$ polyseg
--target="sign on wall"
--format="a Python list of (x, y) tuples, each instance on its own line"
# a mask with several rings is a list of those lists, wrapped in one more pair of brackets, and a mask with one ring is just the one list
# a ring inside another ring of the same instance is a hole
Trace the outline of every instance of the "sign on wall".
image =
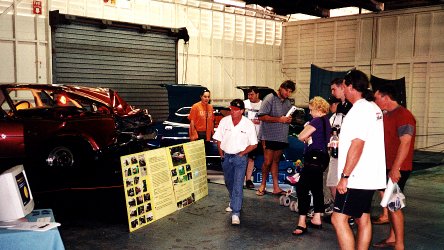
[(121, 163), (125, 194), (129, 228), (130, 232), (134, 231), (178, 210), (183, 208), (208, 195), (207, 177), (204, 144), (202, 140), (198, 141), (142, 152), (121, 157)]

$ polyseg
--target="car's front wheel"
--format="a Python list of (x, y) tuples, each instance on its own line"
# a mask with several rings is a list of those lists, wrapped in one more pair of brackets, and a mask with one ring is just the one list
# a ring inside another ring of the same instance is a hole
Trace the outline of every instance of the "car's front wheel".
[[(68, 147), (64, 146), (57, 146), (53, 148), (49, 151), (49, 152), (46, 159), (46, 164), (50, 167), (73, 167), (75, 163), (76, 160), (74, 150)], [(80, 155), (76, 155), (77, 158)]]

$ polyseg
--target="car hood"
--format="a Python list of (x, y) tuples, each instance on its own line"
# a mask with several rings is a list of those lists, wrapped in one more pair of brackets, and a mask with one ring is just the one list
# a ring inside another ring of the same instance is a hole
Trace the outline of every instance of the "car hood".
[(88, 98), (99, 102), (104, 104), (113, 109), (114, 113), (119, 116), (123, 116), (132, 115), (141, 112), (141, 110), (135, 108), (130, 105), (124, 100), (123, 100), (117, 92), (111, 89), (107, 88), (79, 86), (66, 85), (62, 85), (65, 90), (65, 92), (70, 93)]

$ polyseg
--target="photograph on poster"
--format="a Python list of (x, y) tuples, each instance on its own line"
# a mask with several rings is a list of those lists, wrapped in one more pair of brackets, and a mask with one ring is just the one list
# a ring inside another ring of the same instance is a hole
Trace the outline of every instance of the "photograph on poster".
[(182, 166), (178, 167), (179, 176), (180, 175), (184, 175), (185, 174), (185, 170), (184, 166)]
[(133, 178), (127, 178), (126, 181), (126, 186), (129, 187), (133, 185)]
[(148, 222), (153, 220), (153, 214), (152, 213), (148, 213), (146, 216)]
[(137, 212), (135, 208), (133, 209), (131, 209), (130, 212), (130, 217), (136, 217), (137, 216)]
[(137, 160), (136, 156), (132, 156), (131, 159), (131, 163), (133, 164), (137, 164)]
[(147, 174), (147, 168), (145, 165), (144, 167), (140, 167), (140, 171), (141, 177), (145, 177)]
[(171, 170), (171, 176), (173, 177), (177, 176), (177, 171), (175, 168)]
[(139, 172), (139, 168), (136, 164), (136, 166), (133, 166), (132, 169), (132, 174), (138, 174)]
[(131, 198), (128, 202), (129, 207), (135, 207), (136, 205), (136, 203), (135, 198)]
[(127, 196), (131, 197), (134, 196), (134, 188), (131, 188), (127, 190)]
[(140, 167), (141, 166), (146, 166), (146, 162), (144, 156), (145, 155), (139, 155), (138, 159)]
[(136, 228), (138, 225), (138, 219), (137, 218), (131, 221), (131, 226), (132, 228)]
[(144, 193), (144, 201), (146, 202), (151, 200), (150, 193), (146, 193), (145, 195)]
[(145, 216), (143, 216), (139, 218), (139, 221), (141, 225), (146, 223), (146, 221)]
[(125, 170), (125, 176), (127, 176), (127, 177), (132, 175), (132, 173), (131, 168), (129, 168)]
[(190, 180), (192, 179), (192, 173), (190, 172), (191, 173), (187, 173), (187, 177), (189, 181)]
[(178, 145), (180, 146), (172, 147), (170, 149), (170, 153), (173, 165), (173, 166), (177, 166), (183, 164), (184, 164), (187, 162), (184, 150), (183, 145)]
[(186, 167), (186, 171), (191, 171), (191, 168), (190, 164), (187, 164)]
[(146, 180), (143, 180), (142, 182), (143, 188), (143, 192), (147, 192), (147, 187)]
[(137, 195), (143, 190), (138, 186), (136, 186), (135, 189), (136, 195)]
[(138, 206), (138, 214), (140, 215), (144, 213), (144, 206), (140, 206), (139, 208)]
[(134, 184), (138, 184), (139, 182), (139, 177), (137, 176), (135, 177), (134, 178)]
[(151, 203), (148, 203), (146, 206), (146, 211), (149, 212), (152, 210), (152, 206)]
[(137, 200), (137, 205), (139, 205), (143, 203), (143, 196), (141, 195), (136, 198)]

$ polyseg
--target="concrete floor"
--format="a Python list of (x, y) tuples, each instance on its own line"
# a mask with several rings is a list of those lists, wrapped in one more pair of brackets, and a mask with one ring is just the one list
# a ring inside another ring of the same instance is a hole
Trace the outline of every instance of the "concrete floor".
[[(208, 183), (209, 195), (194, 204), (174, 213), (132, 233), (128, 233), (128, 227), (123, 220), (116, 220), (115, 214), (121, 213), (120, 208), (112, 206), (97, 211), (97, 199), (88, 201), (88, 206), (81, 205), (81, 208), (55, 211), (56, 220), (62, 223), (60, 230), (66, 249), (205, 249), (338, 249), (336, 236), (331, 224), (324, 223), (324, 229), (320, 230), (312, 229), (302, 237), (295, 237), (291, 233), (295, 227), (298, 214), (290, 211), (288, 207), (279, 206), (279, 197), (270, 194), (260, 197), (256, 196), (254, 190), (244, 190), (244, 202), (240, 226), (231, 226), (230, 215), (224, 211), (228, 203), (228, 196), (225, 186), (217, 183)], [(444, 179), (444, 167), (442, 163), (438, 166), (414, 171), (407, 183), (405, 191), (407, 206), (404, 210), (406, 227), (405, 233), (406, 243), (406, 249), (444, 249)], [(389, 225), (374, 225), (372, 243), (381, 240), (388, 234)], [(377, 215), (380, 211), (379, 200), (375, 195), (373, 215)], [(112, 200), (114, 196), (106, 198)]]

